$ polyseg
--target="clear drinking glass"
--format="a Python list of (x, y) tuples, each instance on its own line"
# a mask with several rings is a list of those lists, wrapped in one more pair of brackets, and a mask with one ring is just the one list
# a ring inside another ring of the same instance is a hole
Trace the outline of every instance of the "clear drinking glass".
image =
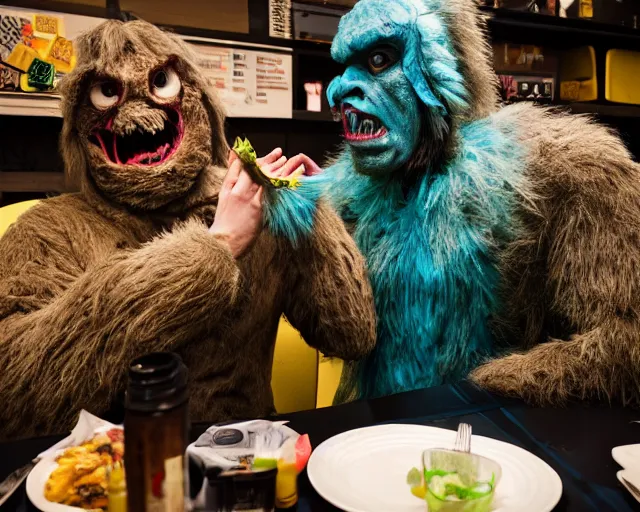
[(443, 449), (430, 449), (423, 452), (423, 473), (426, 490), (425, 498), (429, 512), (486, 512), (490, 510), (496, 488), (501, 478), (501, 466), (493, 460), (475, 454)]

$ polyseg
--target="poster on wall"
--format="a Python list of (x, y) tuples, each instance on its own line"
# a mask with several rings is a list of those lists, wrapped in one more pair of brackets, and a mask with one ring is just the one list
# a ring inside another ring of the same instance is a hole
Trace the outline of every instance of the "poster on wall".
[(201, 67), (216, 88), (229, 117), (292, 118), (292, 56), (286, 54), (201, 45), (195, 45)]
[(99, 24), (104, 19), (43, 11), (36, 11), (0, 5), (0, 91), (45, 92), (52, 92), (60, 76), (71, 71), (75, 65), (76, 58), (72, 40), (83, 32)]

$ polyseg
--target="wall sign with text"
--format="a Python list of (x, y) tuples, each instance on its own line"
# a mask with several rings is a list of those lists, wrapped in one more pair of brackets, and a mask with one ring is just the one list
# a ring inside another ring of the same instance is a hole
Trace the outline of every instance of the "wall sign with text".
[(292, 56), (285, 54), (202, 45), (194, 45), (198, 55), (200, 67), (215, 86), (229, 117), (292, 118)]

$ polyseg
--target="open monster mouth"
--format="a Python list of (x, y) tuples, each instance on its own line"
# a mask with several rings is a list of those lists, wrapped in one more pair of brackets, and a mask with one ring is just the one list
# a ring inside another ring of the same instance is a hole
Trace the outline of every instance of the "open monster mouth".
[(113, 120), (109, 121), (105, 127), (95, 130), (88, 140), (101, 148), (107, 160), (114, 164), (123, 165), (153, 166), (161, 164), (171, 157), (174, 152), (179, 148), (183, 134), (183, 124), (181, 115), (176, 109), (166, 109), (167, 118), (162, 129), (155, 131), (145, 131), (139, 128), (132, 133), (125, 135), (117, 135), (111, 129)]
[(383, 137), (387, 132), (387, 130), (379, 119), (374, 116), (361, 111), (348, 104), (343, 104), (342, 109), (342, 118), (346, 140), (351, 141), (364, 141), (371, 140)]

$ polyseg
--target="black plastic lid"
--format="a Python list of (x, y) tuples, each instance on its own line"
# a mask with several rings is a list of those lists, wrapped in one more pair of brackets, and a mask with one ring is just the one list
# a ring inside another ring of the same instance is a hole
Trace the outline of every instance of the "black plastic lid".
[(125, 405), (126, 409), (144, 412), (165, 411), (183, 404), (188, 400), (187, 383), (187, 370), (181, 359), (177, 354), (165, 352), (157, 352), (148, 354), (134, 360), (130, 365), (128, 375), (129, 379)]

